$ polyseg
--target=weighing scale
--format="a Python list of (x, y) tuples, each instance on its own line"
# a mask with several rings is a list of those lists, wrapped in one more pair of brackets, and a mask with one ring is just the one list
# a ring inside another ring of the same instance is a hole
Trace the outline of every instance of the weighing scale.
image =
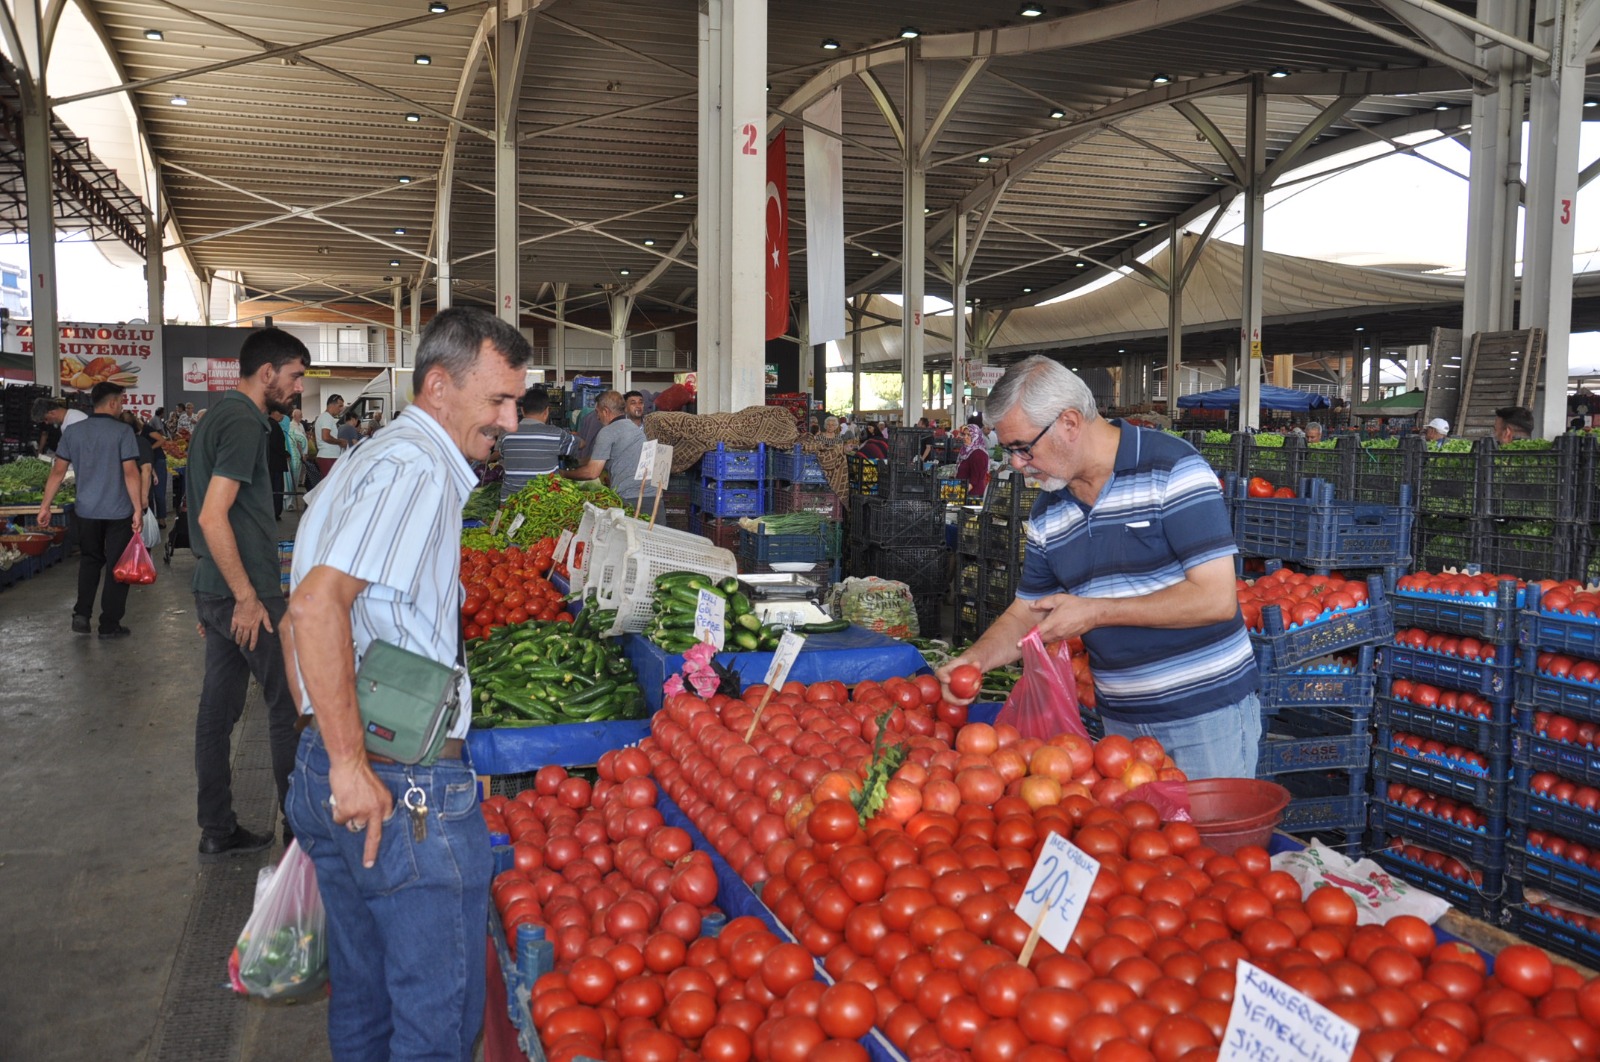
[[(791, 627), (802, 624), (826, 622), (832, 618), (821, 606), (823, 587), (815, 578), (792, 572), (742, 574), (738, 576), (741, 591), (751, 600), (755, 612), (764, 623)], [(806, 564), (808, 570), (815, 565)]]

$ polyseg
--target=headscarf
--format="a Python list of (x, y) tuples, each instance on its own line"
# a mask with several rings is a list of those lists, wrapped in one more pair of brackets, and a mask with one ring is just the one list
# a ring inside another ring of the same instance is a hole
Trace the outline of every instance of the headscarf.
[(961, 429), (966, 441), (957, 458), (957, 464), (961, 463), (974, 453), (986, 449), (985, 442), (985, 437), (982, 431), (977, 425), (967, 424)]

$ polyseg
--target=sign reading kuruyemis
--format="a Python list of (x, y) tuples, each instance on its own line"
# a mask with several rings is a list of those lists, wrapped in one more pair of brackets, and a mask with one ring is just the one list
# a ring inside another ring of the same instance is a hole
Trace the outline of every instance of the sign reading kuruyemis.
[[(125, 388), (124, 407), (146, 417), (163, 404), (162, 366), (154, 328), (144, 325), (61, 323), (59, 328), (60, 386), (63, 394), (88, 393), (99, 383), (112, 382)], [(15, 326), (23, 355), (33, 355), (32, 324), (22, 323)]]

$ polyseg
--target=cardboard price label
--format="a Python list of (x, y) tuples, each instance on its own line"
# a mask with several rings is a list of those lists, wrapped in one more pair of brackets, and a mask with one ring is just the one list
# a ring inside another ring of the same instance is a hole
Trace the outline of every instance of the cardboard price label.
[(497, 533), (505, 511), (502, 509), (497, 510), (489, 528), (491, 534)]
[(656, 448), (654, 464), (650, 477), (650, 481), (656, 484), (658, 488), (663, 487), (670, 481), (674, 452), (674, 447), (665, 443), (659, 443)]
[(726, 602), (723, 597), (709, 590), (701, 589), (698, 594), (694, 633), (697, 640), (711, 642), (718, 651), (724, 649), (725, 641)]
[(659, 445), (656, 440), (647, 440), (641, 447), (640, 457), (633, 478), (638, 481), (650, 480), (655, 469)]
[(779, 644), (765, 678), (766, 685), (773, 688), (781, 687), (787, 680), (791, 669), (804, 643), (805, 638), (787, 630), (781, 637)]
[(570, 529), (564, 529), (559, 537), (554, 553), (555, 563), (559, 564), (567, 561), (567, 555), (574, 537), (574, 532)]
[(508, 527), (506, 533), (508, 538), (512, 538), (525, 521), (525, 516), (519, 513), (512, 521)]
[(1305, 1059), (1320, 1062), (1347, 1062), (1352, 1057), (1359, 1034), (1357, 1027), (1302, 993), (1242, 959), (1236, 965), (1236, 987), (1230, 1015), (1218, 1056), (1219, 1062), (1264, 1062), (1276, 1059)]
[(1020, 918), (1032, 926), (1044, 914), (1038, 933), (1058, 950), (1064, 951), (1071, 940), (1100, 867), (1098, 861), (1052, 832), (1048, 837), (1015, 909)]

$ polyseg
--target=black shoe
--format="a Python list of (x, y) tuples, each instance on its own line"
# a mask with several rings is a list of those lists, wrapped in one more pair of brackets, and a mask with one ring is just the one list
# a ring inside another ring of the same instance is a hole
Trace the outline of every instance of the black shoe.
[(86, 635), (90, 633), (90, 621), (88, 617), (76, 614), (73, 614), (71, 622), (71, 628), (74, 633)]
[(202, 836), (199, 846), (199, 853), (202, 858), (218, 858), (261, 851), (269, 847), (273, 840), (271, 834), (256, 834), (241, 826), (237, 826), (232, 834), (220, 840)]
[(108, 629), (103, 629), (99, 631), (99, 639), (114, 639), (128, 636), (131, 634), (131, 630), (123, 626), (119, 625)]

